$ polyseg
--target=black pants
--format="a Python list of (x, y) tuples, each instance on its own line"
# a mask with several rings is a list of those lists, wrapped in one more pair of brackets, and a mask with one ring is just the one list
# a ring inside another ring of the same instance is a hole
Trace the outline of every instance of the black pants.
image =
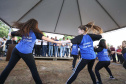
[(95, 71), (96, 75), (98, 79), (98, 81), (102, 83), (99, 71), (101, 69), (104, 67), (106, 69), (110, 76), (113, 76), (111, 72), (111, 71), (108, 66), (110, 65), (110, 61), (100, 61), (96, 64)]
[(0, 79), (0, 84), (3, 84), (11, 71), (19, 60), (20, 60), (21, 57), (25, 62), (29, 68), (32, 74), (34, 81), (35, 79), (36, 84), (42, 84), (42, 82), (39, 76), (36, 66), (35, 61), (33, 57), (32, 53), (28, 54), (23, 54), (19, 52), (15, 47), (12, 52), (12, 54), (8, 64), (2, 73), (1, 72)]
[(90, 74), (91, 78), (93, 82), (93, 84), (96, 84), (96, 80), (93, 70), (92, 72), (92, 68), (94, 64), (95, 60), (89, 60), (83, 59), (81, 58), (78, 64), (75, 69), (75, 70), (71, 76), (66, 83), (67, 84), (71, 84), (76, 78), (81, 70), (88, 64), (88, 70)]
[(36, 52), (37, 56), (40, 56), (41, 54), (41, 45), (36, 45)]
[(120, 58), (120, 62), (122, 65), (124, 61), (125, 61), (122, 55)]
[(113, 63), (114, 62), (116, 62), (116, 59), (115, 54), (112, 54)]
[(126, 59), (123, 64), (123, 66), (126, 70)]
[(2, 51), (3, 47), (0, 47), (0, 58), (2, 55)]
[(121, 65), (124, 61), (124, 59), (122, 55), (118, 55), (117, 53), (118, 59), (119, 57), (118, 63), (120, 60)]
[(72, 55), (74, 59), (73, 60), (72, 67), (75, 68), (76, 63), (77, 59), (77, 55)]

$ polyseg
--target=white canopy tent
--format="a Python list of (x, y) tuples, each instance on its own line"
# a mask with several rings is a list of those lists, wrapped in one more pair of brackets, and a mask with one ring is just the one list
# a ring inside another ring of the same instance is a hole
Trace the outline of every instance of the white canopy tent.
[(71, 35), (77, 35), (77, 29), (79, 25), (88, 23), (89, 22), (94, 21), (96, 25), (98, 25), (103, 28), (104, 32), (106, 32), (121, 28), (126, 26), (126, 0), (0, 0), (0, 19), (5, 22), (10, 26), (12, 26), (12, 22), (15, 21), (19, 21), (23, 22), (29, 20), (27, 19), (35, 18), (39, 23), (39, 27), (41, 31), (43, 31), (53, 33)]

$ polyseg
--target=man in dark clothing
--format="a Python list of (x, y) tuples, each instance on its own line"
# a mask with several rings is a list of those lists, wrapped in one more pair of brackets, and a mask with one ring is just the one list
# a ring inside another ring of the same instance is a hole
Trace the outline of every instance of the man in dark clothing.
[(111, 53), (111, 55), (113, 59), (113, 62), (116, 62), (115, 52), (115, 48), (112, 46), (110, 47)]
[(7, 46), (6, 49), (8, 49), (10, 43), (11, 44), (17, 44), (13, 36), (11, 39), (12, 40), (7, 40), (6, 45)]

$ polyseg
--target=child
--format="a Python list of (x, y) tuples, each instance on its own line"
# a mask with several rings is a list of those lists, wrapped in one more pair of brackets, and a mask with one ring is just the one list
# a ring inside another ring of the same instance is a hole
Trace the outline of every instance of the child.
[[(86, 24), (88, 25), (82, 25), (78, 27), (78, 33), (81, 34), (77, 36), (73, 39), (65, 41), (61, 41), (61, 43), (66, 43), (71, 42), (72, 44), (76, 44), (80, 47), (81, 57), (81, 58), (76, 67), (73, 73), (70, 77), (66, 83), (67, 84), (71, 84), (76, 78), (81, 70), (87, 65), (88, 65), (88, 70), (90, 74), (91, 78), (93, 82), (93, 84), (96, 84), (96, 81), (94, 73), (92, 70), (92, 68), (94, 64), (96, 56), (95, 52), (94, 51), (93, 45), (93, 41), (99, 40), (103, 37), (100, 35), (102, 33), (102, 29), (99, 27), (95, 25), (91, 22), (91, 23)], [(93, 34), (93, 33), (97, 33), (98, 34)], [(86, 34), (89, 33), (91, 34)]]
[(101, 39), (98, 46), (100, 47), (94, 49), (95, 51), (96, 53), (97, 51), (97, 56), (99, 60), (100, 61), (96, 64), (95, 71), (96, 75), (98, 79), (98, 80), (97, 84), (102, 84), (102, 82), (99, 71), (101, 69), (104, 67), (106, 69), (110, 76), (110, 79), (114, 79), (114, 78), (109, 67), (108, 67), (110, 64), (110, 58), (108, 56), (108, 52), (106, 44), (106, 42), (103, 38), (102, 41)]
[(72, 47), (71, 55), (72, 55), (74, 59), (73, 60), (72, 67), (74, 68), (71, 70), (74, 70), (77, 58), (78, 54), (78, 45), (77, 44), (73, 44)]

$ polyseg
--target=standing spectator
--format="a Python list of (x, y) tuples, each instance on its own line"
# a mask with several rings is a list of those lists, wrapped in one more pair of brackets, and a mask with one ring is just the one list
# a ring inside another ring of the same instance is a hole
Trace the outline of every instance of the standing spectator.
[(0, 41), (0, 58), (2, 55), (2, 41)]
[(5, 43), (6, 45), (6, 38), (3, 38), (3, 51), (5, 56), (6, 47)]
[[(65, 49), (66, 43), (62, 43), (60, 49), (60, 57), (65, 57), (64, 56), (65, 54)], [(62, 41), (65, 41), (65, 37), (64, 36)], [(62, 56), (61, 55), (62, 53)]]
[(58, 53), (57, 57), (60, 57), (60, 52), (61, 44), (57, 44), (58, 48)]
[(111, 51), (109, 47), (108, 47), (107, 51), (108, 49), (108, 56), (110, 59), (111, 60), (112, 60), (111, 53)]
[[(47, 52), (46, 52), (49, 57), (49, 42), (47, 42)], [(46, 37), (49, 38), (49, 36)]]
[(119, 61), (122, 65), (123, 61), (122, 52), (121, 54), (122, 51), (121, 46), (118, 46), (118, 49), (116, 51), (118, 59), (118, 63)]
[(5, 56), (8, 50), (9, 45), (12, 44), (17, 44), (17, 42), (16, 42), (14, 37), (11, 37), (11, 40), (7, 40), (5, 46), (6, 44), (6, 49), (5, 54)]
[(116, 62), (115, 51), (115, 47), (114, 49), (113, 44), (110, 48), (111, 52), (111, 57), (112, 55), (113, 62)]
[[(55, 43), (54, 44), (54, 55), (56, 58), (56, 54), (58, 58), (58, 50), (59, 46)], [(55, 41), (60, 41), (56, 39), (58, 38), (57, 37), (55, 37)]]
[(41, 49), (41, 40), (37, 39), (36, 40), (36, 52), (37, 56), (40, 56), (41, 51), (40, 53)]
[(13, 36), (11, 39), (12, 40), (7, 40), (6, 45), (7, 46), (6, 49), (8, 49), (9, 44), (17, 44)]
[(42, 45), (43, 55), (41, 55), (46, 57), (47, 49), (47, 41), (43, 40), (43, 47)]
[[(53, 43), (49, 42), (49, 56), (52, 57), (53, 55)], [(53, 39), (52, 36), (51, 39)]]
[[(53, 56), (55, 56), (54, 46), (54, 42), (53, 45)], [(52, 40), (55, 40), (53, 37)]]
[[(68, 57), (69, 56), (70, 48), (70, 43), (66, 43), (66, 56)], [(68, 37), (67, 40), (69, 40)]]

